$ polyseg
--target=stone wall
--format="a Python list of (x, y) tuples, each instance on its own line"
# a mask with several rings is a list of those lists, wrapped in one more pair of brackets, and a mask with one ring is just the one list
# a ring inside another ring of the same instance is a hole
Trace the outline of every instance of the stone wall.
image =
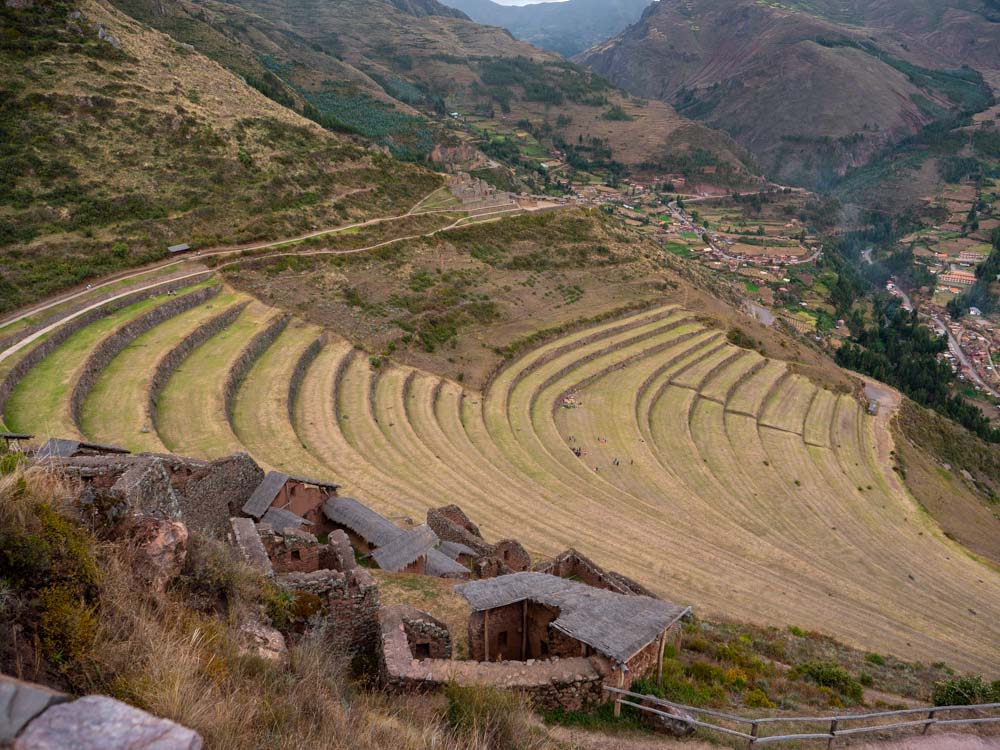
[(153, 374), (149, 387), (147, 407), (147, 416), (155, 429), (157, 402), (171, 375), (190, 354), (200, 345), (230, 325), (250, 303), (246, 302), (228, 308), (199, 326), (159, 360)]
[[(246, 453), (239, 453), (210, 462), (164, 454), (118, 455), (44, 459), (44, 465), (85, 483), (84, 497), (88, 499), (91, 511), (103, 515), (102, 522), (115, 523), (129, 513), (157, 513), (182, 520), (191, 528), (221, 538), (225, 536), (229, 528), (228, 518), (245, 503), (264, 476), (262, 469)], [(160, 467), (168, 480), (165, 486), (156, 467)]]
[(379, 653), (380, 676), (385, 688), (395, 692), (432, 692), (452, 683), (464, 686), (491, 686), (517, 691), (529, 697), (536, 708), (544, 709), (587, 710), (605, 702), (603, 684), (612, 673), (609, 662), (601, 657), (576, 658), (490, 663), (433, 658), (419, 659), (414, 657), (403, 616), (390, 606), (380, 612), (379, 631), (381, 642)]
[(192, 279), (179, 279), (158, 286), (134, 292), (100, 307), (82, 314), (57, 328), (19, 360), (0, 384), (0, 414), (2, 414), (9, 396), (26, 374), (79, 330), (123, 308), (149, 298), (190, 286), (196, 282)]
[[(308, 573), (292, 573), (277, 577), (277, 584), (296, 595), (297, 606), (304, 620), (318, 615), (324, 617), (328, 624), (328, 639), (334, 651), (347, 656), (362, 655), (375, 655), (379, 639), (379, 594), (377, 584), (368, 572), (362, 568), (354, 568), (345, 572), (324, 570)], [(316, 605), (314, 611), (310, 611), (309, 603)]]
[(306, 373), (309, 367), (317, 358), (323, 347), (323, 338), (318, 338), (308, 346), (297, 362), (290, 379), (287, 400), (287, 411), (290, 422), (295, 425), (295, 405)]
[(119, 328), (98, 344), (87, 358), (82, 372), (73, 389), (70, 399), (71, 411), (75, 425), (81, 430), (81, 412), (86, 398), (102, 373), (112, 360), (137, 338), (165, 321), (197, 306), (217, 295), (221, 289), (219, 285), (202, 288), (162, 303), (149, 312), (133, 320)]
[(530, 556), (521, 544), (517, 541), (513, 539), (504, 539), (493, 545), (493, 555), (499, 558), (507, 567), (512, 572), (523, 572), (530, 569), (531, 561)]
[(276, 574), (313, 572), (321, 569), (321, 552), (325, 552), (325, 545), (321, 545), (312, 533), (296, 529), (284, 529), (280, 534), (267, 524), (257, 524), (257, 531), (273, 569)]
[(228, 527), (228, 520), (231, 515), (236, 515), (263, 479), (265, 474), (258, 464), (246, 453), (236, 453), (212, 461), (205, 467), (188, 475), (181, 491), (181, 507), (183, 518), (188, 525), (219, 538), (224, 536)]
[(641, 595), (658, 598), (645, 587), (629, 578), (613, 571), (606, 571), (591, 560), (574, 549), (570, 548), (553, 559), (536, 565), (533, 570), (563, 578), (578, 580), (593, 587), (612, 591), (624, 595)]
[(397, 604), (381, 608), (379, 615), (380, 628), (383, 633), (389, 628), (403, 628), (411, 655), (415, 659), (450, 659), (452, 655), (452, 645), (450, 633), (446, 625), (428, 613), (408, 605)]
[(230, 368), (224, 388), (224, 406), (227, 420), (234, 431), (233, 415), (237, 393), (254, 364), (274, 342), (286, 328), (291, 320), (291, 315), (282, 315), (277, 318), (264, 329), (254, 336)]

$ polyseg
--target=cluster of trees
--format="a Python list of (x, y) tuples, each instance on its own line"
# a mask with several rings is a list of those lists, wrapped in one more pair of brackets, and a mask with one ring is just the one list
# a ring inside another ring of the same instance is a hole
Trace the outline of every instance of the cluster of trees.
[(950, 365), (938, 356), (947, 349), (947, 341), (920, 324), (916, 313), (903, 310), (898, 300), (880, 294), (874, 299), (873, 324), (865, 326), (859, 316), (852, 316), (852, 342), (846, 343), (837, 351), (836, 360), (840, 365), (868, 375), (896, 387), (917, 403), (935, 410), (965, 427), (984, 440), (1000, 444), (1000, 429), (993, 428), (979, 409), (959, 396), (952, 395), (954, 376)]

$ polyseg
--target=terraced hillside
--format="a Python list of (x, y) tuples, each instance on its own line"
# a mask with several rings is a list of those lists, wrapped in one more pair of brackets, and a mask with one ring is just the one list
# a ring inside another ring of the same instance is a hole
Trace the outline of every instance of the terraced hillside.
[(496, 375), (482, 394), (430, 373), (382, 361), (377, 368), (367, 354), (330, 333), (288, 317), (238, 292), (206, 283), (166, 297), (151, 297), (81, 326), (32, 367), (16, 369), (18, 382), (2, 407), (8, 428), (46, 433), (75, 433), (132, 447), (212, 456), (244, 447), (265, 466), (328, 478), (388, 516), (419, 518), (427, 507), (459, 502), (491, 536), (515, 535), (537, 554), (551, 554), (570, 544), (677, 601), (690, 602), (704, 613), (813, 628), (873, 650), (995, 674), (1000, 672), (1000, 575), (949, 540), (922, 514), (886, 464), (889, 459), (884, 425), (869, 417), (854, 396), (822, 390), (785, 364), (728, 344), (724, 335), (679, 306), (666, 305), (563, 335), (525, 354)]

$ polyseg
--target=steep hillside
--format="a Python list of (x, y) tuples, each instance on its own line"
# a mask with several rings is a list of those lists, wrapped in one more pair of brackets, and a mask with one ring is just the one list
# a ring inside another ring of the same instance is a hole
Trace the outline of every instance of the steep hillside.
[[(680, 113), (726, 131), (755, 154), (767, 172), (780, 180), (822, 188), (832, 185), (849, 167), (862, 165), (888, 147), (937, 120), (988, 106), (990, 94), (980, 75), (970, 69), (946, 70), (921, 67), (908, 50), (910, 42), (919, 47), (925, 43), (891, 27), (884, 30), (843, 25), (798, 9), (743, 0), (735, 3), (718, 0), (698, 0), (687, 3), (656, 3), (639, 22), (614, 39), (583, 54), (579, 59), (636, 95), (670, 101)], [(967, 46), (977, 48), (988, 36), (996, 59), (998, 26), (981, 18)], [(956, 58), (927, 60), (936, 65), (957, 65), (963, 53), (955, 41)], [(927, 29), (926, 45), (935, 46), (932, 36), (941, 30)]]
[[(424, 159), (439, 144), (451, 146), (470, 141), (508, 164), (522, 157), (505, 140), (528, 125), (544, 130), (544, 147), (535, 146), (528, 169), (535, 171), (557, 143), (580, 147), (581, 159), (635, 164), (658, 160), (681, 166), (690, 162), (729, 165), (733, 173), (745, 173), (741, 149), (725, 136), (681, 117), (666, 104), (636, 102), (604, 81), (552, 54), (515, 40), (503, 29), (478, 25), (461, 17), (421, 13), (404, 3), (352, 0), (289, 2), (254, 0), (230, 3), (213, 0), (115, 0), (126, 12), (192, 45), (280, 101), (311, 107), (312, 116), (328, 125), (368, 137), (405, 159)], [(457, 111), (461, 119), (446, 116)]]
[(490, 0), (446, 0), (445, 4), (462, 11), (475, 22), (504, 27), (517, 38), (570, 57), (612, 37), (639, 19), (644, 9), (650, 4), (650, 0), (564, 0), (560, 2), (544, 2), (520, 6), (501, 5)]
[(439, 178), (423, 169), (405, 165), (328, 132), (255, 91), (237, 77), (189, 48), (121, 14), (102, 0), (82, 0), (0, 8), (5, 33), (0, 44), (0, 170), (6, 178), (0, 185), (0, 312), (25, 304), (70, 284), (166, 255), (167, 244), (186, 242), (202, 246), (281, 236), (406, 209), (437, 186)]

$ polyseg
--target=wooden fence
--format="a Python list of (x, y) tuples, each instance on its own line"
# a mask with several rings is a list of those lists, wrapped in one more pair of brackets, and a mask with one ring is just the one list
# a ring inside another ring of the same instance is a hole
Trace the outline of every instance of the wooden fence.
[[(605, 690), (615, 695), (615, 716), (619, 715), (622, 704), (641, 711), (746, 740), (747, 748), (776, 743), (809, 740), (826, 740), (829, 749), (837, 738), (908, 728), (917, 729), (924, 735), (934, 726), (974, 725), (1000, 722), (1000, 703), (959, 706), (940, 706), (861, 714), (848, 714), (826, 717), (774, 717), (748, 718), (708, 709), (689, 706), (616, 688), (605, 686)], [(766, 734), (768, 728), (783, 724), (816, 724), (817, 731), (789, 734)], [(657, 706), (675, 709), (685, 712), (687, 717), (659, 710)], [(719, 724), (711, 719), (728, 722), (742, 728), (737, 729)], [(970, 715), (952, 719), (956, 712), (965, 712)], [(861, 726), (851, 726), (861, 722), (876, 722)]]

